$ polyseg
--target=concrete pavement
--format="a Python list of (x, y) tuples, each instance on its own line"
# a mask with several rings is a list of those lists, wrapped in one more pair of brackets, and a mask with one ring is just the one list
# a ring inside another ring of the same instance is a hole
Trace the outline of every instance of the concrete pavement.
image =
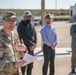
[[(71, 48), (56, 48), (55, 52), (56, 50), (55, 54), (55, 58), (62, 58), (67, 57), (71, 57)], [(38, 58), (38, 60), (43, 60), (43, 50), (42, 52), (41, 47), (37, 47), (34, 51), (35, 51), (35, 54)]]
[[(63, 58), (56, 58), (55, 61), (55, 75), (68, 75), (71, 70), (71, 60), (70, 62), (71, 58), (67, 58), (65, 57)], [(38, 61), (34, 62), (33, 74), (31, 75), (42, 75), (42, 70), (43, 60), (36, 60)], [(49, 75), (49, 71), (48, 69), (48, 74), (46, 75)]]

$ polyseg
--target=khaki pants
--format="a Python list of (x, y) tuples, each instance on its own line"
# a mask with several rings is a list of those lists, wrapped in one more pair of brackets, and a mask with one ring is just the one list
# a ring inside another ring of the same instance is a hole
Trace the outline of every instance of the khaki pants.
[(76, 67), (76, 46), (72, 46), (72, 56), (71, 61), (72, 69), (75, 69)]

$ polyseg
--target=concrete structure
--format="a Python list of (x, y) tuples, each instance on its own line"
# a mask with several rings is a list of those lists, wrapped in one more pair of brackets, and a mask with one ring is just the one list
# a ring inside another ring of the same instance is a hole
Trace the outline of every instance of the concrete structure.
[(32, 22), (35, 26), (40, 25), (41, 17), (32, 17)]
[(73, 22), (71, 23), (76, 22), (76, 3), (75, 6), (70, 6), (70, 22)]

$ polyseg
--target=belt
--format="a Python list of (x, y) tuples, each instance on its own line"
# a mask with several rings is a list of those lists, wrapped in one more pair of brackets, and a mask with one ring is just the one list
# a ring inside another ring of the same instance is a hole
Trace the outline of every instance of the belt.
[(42, 45), (49, 47), (51, 47), (45, 44)]

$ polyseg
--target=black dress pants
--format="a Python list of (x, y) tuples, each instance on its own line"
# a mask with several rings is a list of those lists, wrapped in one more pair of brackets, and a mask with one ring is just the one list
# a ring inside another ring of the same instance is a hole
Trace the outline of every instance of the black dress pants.
[(43, 66), (42, 71), (43, 74), (41, 75), (47, 75), (48, 67), (49, 62), (50, 62), (49, 69), (49, 75), (54, 75), (54, 64), (55, 54), (55, 50), (54, 50), (50, 47), (45, 44), (43, 44), (43, 52), (44, 58), (44, 62)]
[[(33, 63), (31, 63), (27, 65), (27, 68), (26, 75), (32, 75), (32, 73)], [(25, 72), (26, 66), (22, 67), (21, 66), (22, 75), (25, 75)], [(34, 51), (31, 51), (29, 48), (30, 47), (27, 47), (28, 49), (28, 54), (33, 55), (34, 55)]]

